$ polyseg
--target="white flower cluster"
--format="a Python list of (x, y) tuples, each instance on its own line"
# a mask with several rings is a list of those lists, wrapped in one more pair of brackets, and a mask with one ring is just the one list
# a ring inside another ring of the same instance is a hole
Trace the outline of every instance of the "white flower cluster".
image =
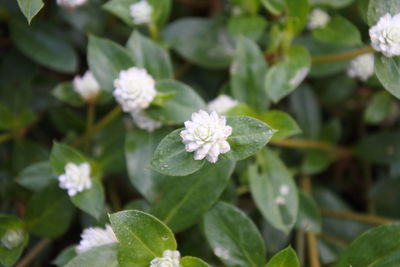
[(201, 160), (205, 158), (211, 163), (215, 163), (218, 159), (219, 154), (230, 152), (230, 146), (226, 139), (232, 134), (232, 128), (226, 124), (226, 118), (217, 114), (215, 111), (210, 114), (202, 110), (192, 114), (191, 120), (185, 122), (185, 130), (181, 131), (180, 135), (185, 146), (186, 152), (194, 152), (194, 160)]
[(140, 1), (135, 3), (130, 6), (130, 14), (133, 19), (134, 24), (138, 24), (136, 25), (150, 23), (152, 19), (153, 8), (146, 0), (142, 0)]
[(22, 229), (10, 229), (5, 232), (1, 239), (1, 245), (10, 250), (17, 247), (21, 245), (24, 239), (24, 233)]
[(238, 101), (234, 99), (227, 95), (221, 94), (216, 98), (208, 103), (208, 110), (210, 111), (214, 111), (220, 114), (222, 114), (228, 111), (232, 108), (238, 104)]
[(400, 55), (400, 13), (392, 17), (390, 14), (386, 14), (379, 19), (378, 23), (369, 29), (369, 33), (371, 40), (372, 47), (377, 51), (381, 52), (387, 57), (397, 56)]
[(366, 81), (374, 72), (374, 55), (372, 54), (366, 54), (357, 57), (350, 62), (350, 65), (347, 71), (348, 76), (356, 78), (358, 78), (362, 81)]
[(330, 17), (326, 12), (321, 9), (317, 8), (315, 8), (310, 14), (308, 22), (308, 29), (313, 30), (313, 29), (322, 28), (326, 26), (329, 22), (330, 21)]
[(88, 1), (86, 0), (57, 0), (57, 4), (62, 7), (69, 9), (73, 9), (79, 6), (83, 5)]
[(85, 190), (91, 188), (92, 185), (90, 177), (90, 172), (91, 172), (89, 163), (84, 162), (79, 165), (72, 163), (67, 163), (65, 166), (65, 173), (59, 176), (58, 179), (60, 188), (67, 190), (69, 196), (73, 196), (80, 192)]
[(95, 100), (98, 95), (100, 91), (100, 86), (91, 71), (86, 71), (84, 75), (82, 76), (75, 76), (73, 83), (74, 90), (77, 92), (84, 101), (89, 102)]
[(290, 190), (288, 185), (284, 184), (282, 185), (281, 185), (279, 190), (279, 194), (276, 198), (275, 200), (276, 204), (281, 205), (285, 205), (286, 203), (286, 197), (289, 193)]
[(98, 227), (92, 227), (84, 229), (84, 230), (81, 235), (81, 240), (79, 244), (76, 248), (77, 253), (82, 253), (91, 249), (94, 247), (104, 245), (106, 244), (118, 242), (118, 241), (110, 225), (107, 224), (105, 228), (105, 229)]
[(133, 120), (133, 121), (138, 128), (145, 130), (149, 132), (152, 132), (162, 126), (162, 123), (154, 120), (147, 115), (144, 110), (137, 110), (130, 113)]
[(163, 257), (157, 257), (152, 260), (150, 264), (150, 267), (180, 267), (180, 255), (179, 251), (165, 250), (163, 253)]
[(140, 109), (144, 109), (148, 107), (154, 98), (156, 94), (155, 86), (155, 82), (153, 78), (149, 75), (145, 69), (134, 67), (130, 68), (119, 73), (119, 77), (114, 81), (114, 85), (115, 89), (113, 93), (115, 98), (125, 112), (133, 112)]

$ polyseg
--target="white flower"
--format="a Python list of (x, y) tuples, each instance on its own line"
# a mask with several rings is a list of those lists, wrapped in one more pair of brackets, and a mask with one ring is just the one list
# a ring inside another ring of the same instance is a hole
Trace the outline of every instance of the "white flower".
[(151, 118), (142, 110), (136, 110), (130, 113), (133, 120), (136, 126), (141, 129), (145, 130), (149, 132), (152, 132), (162, 126), (162, 123), (158, 121), (156, 121)]
[(371, 39), (371, 43), (374, 49), (382, 53), (387, 57), (397, 56), (400, 55), (400, 13), (392, 17), (391, 15), (387, 13), (379, 19), (378, 23), (369, 29), (369, 34)]
[(73, 9), (79, 6), (83, 5), (88, 1), (86, 0), (57, 0), (57, 4), (60, 6), (65, 7), (63, 8)]
[(144, 109), (148, 107), (154, 98), (156, 94), (155, 86), (155, 82), (153, 78), (148, 74), (146, 70), (141, 68), (131, 67), (130, 69), (124, 70), (119, 73), (119, 77), (114, 81), (114, 85), (115, 89), (113, 94), (117, 101), (122, 107), (125, 112), (131, 112), (140, 109)]
[(228, 111), (232, 108), (238, 104), (238, 101), (234, 99), (229, 96), (222, 94), (216, 98), (208, 103), (208, 110), (210, 111), (214, 111), (220, 114), (224, 113)]
[(180, 267), (180, 255), (179, 251), (177, 251), (165, 250), (163, 253), (163, 257), (157, 257), (153, 259), (150, 263), (150, 267)]
[(324, 11), (318, 8), (315, 9), (311, 11), (308, 22), (308, 29), (313, 30), (313, 29), (322, 28), (326, 26), (329, 22), (330, 20), (330, 16)]
[(91, 188), (90, 169), (90, 165), (86, 162), (79, 165), (72, 163), (67, 163), (65, 166), (65, 173), (59, 176), (58, 179), (60, 188), (68, 190), (68, 196), (73, 196), (79, 192), (81, 192), (87, 189)]
[(363, 81), (366, 81), (374, 72), (374, 58), (373, 54), (366, 54), (357, 57), (350, 62), (350, 65), (347, 71), (348, 76), (352, 77), (356, 77)]
[(280, 189), (280, 194), (284, 196), (288, 194), (290, 190), (288, 185), (284, 184), (282, 186), (281, 184), (279, 191)]
[(152, 19), (153, 8), (146, 0), (142, 0), (140, 1), (135, 3), (130, 6), (130, 14), (133, 19), (134, 24), (141, 24), (150, 23)]
[(185, 122), (185, 130), (181, 131), (180, 135), (185, 146), (187, 152), (194, 152), (194, 160), (201, 160), (206, 157), (209, 162), (214, 163), (218, 160), (219, 154), (227, 153), (230, 149), (230, 146), (226, 139), (232, 134), (232, 128), (226, 125), (226, 119), (224, 116), (220, 116), (214, 111), (210, 114), (202, 110), (198, 111), (200, 112), (193, 113), (190, 120)]
[(118, 241), (110, 225), (107, 224), (105, 228), (105, 229), (98, 227), (92, 227), (84, 229), (84, 230), (81, 235), (81, 240), (79, 244), (76, 248), (77, 253), (82, 253), (91, 249), (94, 247), (104, 245), (106, 244), (118, 242)]
[(1, 244), (8, 249), (12, 249), (17, 247), (21, 245), (24, 240), (24, 233), (22, 229), (10, 229), (12, 230), (7, 230), (4, 234), (1, 239)]
[(82, 99), (89, 102), (95, 99), (98, 95), (100, 91), (100, 86), (99, 84), (93, 75), (91, 71), (86, 71), (84, 75), (82, 76), (75, 76), (74, 80), (73, 81), (74, 90), (80, 95)]

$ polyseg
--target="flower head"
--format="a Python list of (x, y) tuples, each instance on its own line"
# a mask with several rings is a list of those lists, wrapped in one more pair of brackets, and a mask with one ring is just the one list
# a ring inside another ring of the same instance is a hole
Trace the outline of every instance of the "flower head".
[(65, 166), (65, 173), (59, 176), (58, 179), (60, 188), (68, 190), (68, 196), (73, 196), (79, 192), (81, 192), (87, 189), (91, 188), (90, 169), (90, 165), (86, 162), (79, 165), (72, 163), (67, 163)]
[(139, 109), (144, 109), (148, 107), (154, 98), (156, 94), (155, 86), (155, 82), (153, 78), (149, 75), (145, 69), (134, 67), (130, 68), (119, 73), (119, 77), (114, 81), (114, 85), (115, 89), (113, 93), (116, 100), (122, 107), (125, 112), (132, 112)]
[(92, 227), (84, 229), (84, 230), (81, 235), (81, 240), (79, 244), (76, 248), (77, 253), (82, 253), (89, 250), (94, 247), (103, 245), (111, 243), (118, 242), (118, 241), (110, 225), (107, 224), (105, 228), (105, 229), (98, 227)]
[(163, 257), (157, 257), (152, 260), (150, 264), (150, 267), (180, 267), (180, 255), (179, 251), (177, 251), (165, 250), (163, 253)]
[(133, 120), (136, 126), (141, 129), (145, 130), (149, 132), (152, 132), (162, 126), (162, 123), (158, 121), (156, 121), (151, 118), (142, 110), (136, 110), (130, 113)]
[(1, 239), (1, 245), (10, 250), (17, 247), (21, 245), (24, 240), (24, 233), (22, 229), (10, 229), (5, 232)]
[(150, 23), (152, 19), (153, 8), (146, 0), (142, 0), (140, 1), (135, 3), (130, 6), (130, 14), (133, 19), (134, 24), (143, 24)]
[(373, 54), (366, 54), (357, 57), (350, 62), (350, 65), (347, 71), (348, 76), (352, 77), (356, 77), (363, 81), (366, 81), (374, 72), (374, 58)]
[(100, 86), (97, 81), (93, 75), (91, 71), (86, 71), (84, 75), (82, 76), (75, 76), (74, 80), (73, 81), (74, 90), (79, 94), (84, 101), (88, 101), (89, 102), (95, 99), (98, 95), (100, 91)]
[(68, 9), (73, 9), (79, 6), (83, 5), (88, 1), (86, 0), (57, 0), (57, 3), (58, 5)]
[(371, 39), (371, 43), (374, 49), (382, 53), (387, 57), (397, 56), (400, 55), (400, 13), (392, 17), (391, 15), (387, 13), (379, 19), (378, 23), (369, 29), (369, 34)]
[(227, 95), (221, 94), (216, 98), (208, 103), (208, 110), (210, 111), (214, 111), (220, 114), (224, 113), (228, 111), (232, 108), (238, 104), (238, 101), (234, 99)]
[(194, 152), (194, 160), (201, 160), (206, 157), (209, 162), (214, 163), (218, 160), (219, 154), (227, 153), (230, 149), (230, 146), (226, 139), (232, 134), (232, 128), (226, 124), (226, 119), (224, 116), (220, 116), (214, 111), (210, 114), (202, 110), (193, 113), (190, 120), (185, 122), (185, 130), (181, 131), (180, 135), (185, 146), (187, 152)]
[(324, 11), (318, 8), (315, 8), (310, 14), (308, 22), (308, 29), (313, 30), (313, 29), (322, 28), (326, 26), (329, 22), (330, 20), (330, 16)]

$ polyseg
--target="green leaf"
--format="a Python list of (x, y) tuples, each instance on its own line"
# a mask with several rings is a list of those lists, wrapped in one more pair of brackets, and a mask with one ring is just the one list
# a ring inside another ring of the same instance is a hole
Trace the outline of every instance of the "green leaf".
[(286, 1), (284, 0), (261, 0), (261, 2), (268, 11), (275, 15), (277, 15), (281, 14), (284, 10), (286, 6)]
[(365, 111), (364, 118), (367, 123), (372, 124), (378, 124), (387, 118), (390, 114), (393, 109), (393, 105), (394, 103), (393, 99), (390, 94), (389, 94), (385, 91), (379, 91), (374, 94), (372, 98)]
[(117, 252), (118, 244), (108, 244), (96, 247), (95, 247), (83, 253), (79, 254), (66, 264), (64, 267), (81, 267), (86, 266), (107, 267), (115, 267), (120, 266), (118, 263)]
[(393, 163), (397, 163), (400, 156), (400, 132), (383, 132), (367, 136), (361, 139), (356, 148), (355, 152), (357, 156), (366, 161), (374, 163), (387, 164)]
[(99, 219), (102, 214), (105, 202), (104, 191), (103, 187), (100, 181), (96, 179), (92, 179), (92, 185), (90, 188), (78, 193), (70, 198), (72, 203), (77, 207), (93, 216), (94, 218)]
[(76, 256), (77, 256), (76, 247), (75, 245), (71, 245), (62, 250), (58, 255), (51, 263), (59, 267), (63, 267), (64, 266)]
[(151, 168), (165, 175), (176, 176), (185, 176), (195, 172), (201, 168), (204, 164), (206, 160), (194, 160), (194, 156), (193, 153), (187, 152), (181, 138), (180, 133), (183, 129), (183, 128), (176, 130), (169, 134), (160, 142), (155, 151), (151, 161)]
[[(27, 244), (29, 239), (28, 233), (24, 232), (24, 236), (23, 240), (19, 246), (9, 249), (0, 244), (0, 264), (5, 267), (9, 267), (14, 266), (14, 263), (18, 260)], [(18, 218), (6, 215), (0, 214), (0, 240), (6, 232), (10, 230), (16, 230), (20, 229), (22, 230), (24, 226), (24, 222)]]
[(57, 99), (70, 105), (79, 107), (84, 105), (84, 103), (78, 93), (76, 93), (71, 82), (63, 82), (55, 87), (52, 92), (53, 96), (57, 98)]
[(235, 164), (231, 161), (220, 158), (217, 164), (206, 163), (205, 167), (193, 174), (185, 177), (165, 177), (168, 181), (164, 186), (162, 193), (159, 197), (159, 201), (153, 208), (151, 212), (165, 223), (175, 232), (181, 231), (189, 227), (198, 222), (200, 217), (216, 202), (226, 187), (229, 179), (233, 171)]
[(210, 267), (210, 265), (198, 258), (189, 256), (184, 256), (186, 257), (181, 258), (180, 262), (180, 266), (183, 267)]
[(34, 234), (43, 237), (55, 238), (60, 236), (66, 232), (72, 220), (74, 210), (65, 191), (60, 190), (56, 184), (52, 184), (40, 191), (36, 192), (27, 204), (26, 217), (28, 228)]
[(206, 237), (215, 255), (227, 266), (246, 266), (259, 267), (265, 265), (265, 255), (266, 251), (262, 237), (256, 226), (250, 218), (244, 213), (233, 205), (221, 202), (218, 202), (204, 217), (204, 228)]
[(156, 257), (161, 257), (165, 250), (176, 250), (177, 246), (176, 241), (173, 234), (169, 228), (155, 217), (143, 212), (135, 210), (129, 210), (116, 213), (110, 215), (110, 221), (113, 229), (120, 243), (118, 258), (121, 267), (128, 266), (147, 267), (152, 259)]
[(87, 59), (89, 67), (96, 79), (100, 84), (102, 89), (109, 90), (113, 90), (113, 81), (119, 76), (119, 72), (134, 66), (134, 62), (132, 58), (127, 49), (112, 41), (107, 39), (100, 38), (93, 36), (89, 36), (89, 39)]
[(35, 117), (34, 113), (30, 110), (25, 108), (17, 111), (13, 111), (6, 106), (4, 106), (0, 104), (0, 115), (1, 119), (0, 124), (0, 129), (18, 130), (19, 129), (27, 125), (32, 122), (35, 118)]
[(135, 62), (137, 67), (145, 68), (155, 79), (162, 79), (173, 78), (173, 69), (170, 57), (168, 52), (162, 47), (153, 41), (146, 37), (141, 34), (137, 31), (134, 31), (131, 35), (127, 43), (127, 49), (131, 54)]
[(379, 80), (386, 90), (396, 97), (398, 99), (400, 99), (400, 89), (398, 85), (400, 81), (400, 57), (386, 57), (383, 55), (375, 55), (375, 72)]
[(152, 18), (153, 16), (153, 21), (157, 24), (158, 28), (162, 28), (163, 26), (167, 21), (171, 12), (172, 2), (171, 0), (148, 0), (151, 5), (152, 5), (153, 9)]
[(21, 171), (16, 178), (16, 182), (21, 185), (33, 191), (37, 191), (42, 189), (46, 187), (51, 181), (56, 180), (51, 166), (48, 161), (42, 161), (28, 166)]
[(370, 0), (369, 2), (367, 14), (368, 22), (369, 26), (375, 25), (379, 20), (379, 19), (387, 13), (394, 15), (400, 13), (400, 0), (384, 0), (386, 1), (378, 0)]
[(70, 147), (66, 145), (58, 143), (55, 142), (53, 145), (50, 157), (50, 163), (56, 175), (60, 175), (64, 173), (65, 171), (65, 166), (66, 164), (71, 162), (72, 163), (79, 164), (85, 162), (87, 162), (87, 160), (81, 153)]
[(305, 25), (308, 19), (309, 12), (309, 8), (310, 9), (308, 0), (286, 0), (287, 9), (288, 17), (289, 29), (291, 30), (291, 34), (295, 36), (296, 35), (301, 32)]
[(150, 133), (139, 130), (132, 130), (127, 133), (125, 145), (125, 155), (128, 174), (130, 181), (134, 186), (149, 202), (153, 202), (159, 198), (159, 194), (167, 181), (168, 178), (158, 172), (154, 171), (149, 167), (150, 161), (157, 146), (160, 142), (168, 133), (169, 129), (161, 129)]
[(295, 226), (298, 230), (307, 232), (318, 233), (321, 231), (321, 216), (317, 205), (312, 197), (312, 196), (300, 191), (299, 194), (299, 202), (300, 202), (298, 215)]
[(44, 5), (42, 0), (18, 0), (18, 4), (22, 12), (26, 18), (29, 24), (30, 24), (33, 17), (37, 15), (38, 12), (42, 9)]
[(383, 225), (372, 229), (365, 232), (349, 245), (341, 256), (337, 265), (339, 267), (349, 266), (350, 265), (355, 267), (362, 266), (392, 266), (390, 265), (383, 264), (387, 259), (397, 255), (400, 248), (400, 223), (395, 223), (393, 224)]
[(300, 264), (295, 251), (290, 247), (287, 248), (282, 250), (279, 253), (275, 254), (267, 264), (266, 267), (300, 267)]
[(317, 150), (309, 150), (305, 152), (303, 160), (301, 167), (302, 172), (305, 174), (313, 175), (322, 172), (327, 169), (334, 160), (335, 156), (325, 151)]
[(309, 72), (311, 65), (311, 59), (308, 50), (303, 47), (297, 46), (292, 46), (289, 51), (285, 57), (283, 62), (276, 64), (269, 69), (265, 77), (264, 86), (265, 89), (270, 98), (275, 102), (277, 102), (289, 94), (298, 87), (305, 78)]
[(276, 131), (271, 139), (275, 140), (287, 138), (302, 132), (295, 120), (288, 114), (286, 112), (278, 110), (271, 110), (264, 114), (259, 118), (266, 123)]
[(275, 131), (269, 126), (263, 122), (251, 117), (243, 116), (233, 116), (227, 118), (227, 125), (232, 126), (232, 133), (227, 140), (230, 145), (231, 149), (228, 153), (222, 155), (231, 160), (235, 161), (242, 160), (252, 155), (257, 151), (267, 144), (273, 135)]
[[(289, 171), (282, 161), (270, 150), (264, 149), (257, 154), (257, 158), (260, 166), (254, 165), (249, 165), (248, 172), (251, 193), (257, 207), (260, 211), (265, 219), (274, 227), (286, 233), (288, 233), (293, 227), (297, 218), (299, 204), (297, 188)], [(284, 204), (281, 204), (277, 201), (284, 201)]]
[(302, 130), (304, 136), (314, 139), (318, 139), (321, 129), (321, 113), (318, 101), (316, 96), (309, 86), (302, 86), (290, 96), (290, 103), (292, 114), (294, 114), (296, 120)]
[(351, 4), (355, 0), (337, 0), (333, 1), (329, 0), (309, 0), (310, 5), (315, 6), (326, 6), (334, 8), (342, 8), (347, 6)]
[(267, 70), (267, 64), (261, 51), (257, 44), (253, 41), (244, 37), (239, 37), (238, 40), (236, 49), (230, 71), (231, 78), (230, 81), (230, 85), (234, 98), (246, 103), (258, 111), (264, 111), (267, 109), (269, 102), (268, 97), (263, 86), (263, 81), (259, 78), (264, 76)]
[(157, 92), (161, 95), (172, 96), (164, 101), (161, 106), (152, 105), (150, 108), (146, 109), (146, 113), (154, 119), (162, 122), (168, 124), (180, 124), (184, 122), (189, 119), (192, 113), (196, 112), (201, 109), (206, 109), (206, 106), (203, 100), (192, 88), (181, 82), (173, 80), (159, 80), (156, 84), (156, 88)]
[(353, 25), (350, 21), (340, 16), (334, 16), (325, 27), (316, 29), (311, 32), (314, 38), (320, 41), (334, 44), (353, 45), (358, 45), (362, 43), (361, 39), (361, 35), (357, 27)]
[(173, 48), (180, 55), (184, 58), (193, 63), (204, 67), (216, 69), (224, 68), (228, 66), (231, 60), (232, 55), (234, 51), (233, 42), (226, 30), (217, 21), (204, 18), (183, 18), (169, 24), (163, 32), (164, 38)]
[(239, 16), (235, 16), (230, 18), (228, 22), (228, 31), (232, 36), (237, 37), (243, 36), (249, 39), (256, 41), (260, 39), (266, 28), (267, 22), (265, 18), (261, 16), (255, 15), (257, 16), (246, 16), (243, 15)]
[(78, 64), (78, 57), (76, 52), (69, 42), (68, 42), (63, 34), (52, 24), (37, 20), (29, 26), (25, 23), (17, 19), (13, 19), (10, 25), (11, 37), (15, 45), (28, 57), (37, 63), (59, 72), (68, 73), (73, 73), (77, 70)]

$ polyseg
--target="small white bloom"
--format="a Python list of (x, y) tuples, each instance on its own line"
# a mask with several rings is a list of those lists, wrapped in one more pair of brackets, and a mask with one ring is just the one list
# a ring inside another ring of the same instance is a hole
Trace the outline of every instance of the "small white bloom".
[(387, 13), (379, 19), (378, 23), (369, 29), (369, 34), (371, 39), (371, 43), (374, 49), (382, 53), (387, 57), (397, 56), (400, 55), (400, 13), (392, 17), (391, 15)]
[(276, 204), (281, 205), (285, 205), (286, 203), (286, 199), (282, 196), (279, 195), (275, 200)]
[(141, 129), (145, 130), (149, 132), (152, 132), (162, 126), (162, 123), (158, 121), (156, 121), (151, 118), (142, 110), (136, 110), (130, 113), (133, 120), (136, 126)]
[(65, 173), (59, 176), (58, 179), (60, 188), (68, 190), (68, 196), (73, 196), (79, 192), (81, 192), (87, 189), (91, 188), (90, 169), (90, 165), (86, 162), (79, 165), (72, 163), (67, 163), (65, 166)]
[(153, 8), (146, 0), (142, 0), (140, 1), (135, 3), (130, 6), (130, 14), (133, 19), (134, 24), (143, 24), (150, 23), (152, 19)]
[(73, 9), (79, 6), (83, 5), (88, 1), (86, 0), (57, 0), (57, 4), (62, 7), (69, 9)]
[(118, 241), (110, 225), (107, 224), (105, 228), (105, 229), (98, 227), (92, 227), (84, 229), (84, 230), (81, 235), (81, 240), (79, 244), (76, 248), (77, 253), (82, 253), (91, 249), (94, 247), (104, 245), (106, 244), (118, 242)]
[(89, 102), (95, 99), (98, 95), (100, 91), (100, 86), (91, 71), (86, 71), (84, 75), (82, 76), (75, 76), (74, 80), (73, 81), (74, 90), (80, 95), (82, 99)]
[(153, 78), (148, 74), (146, 70), (141, 68), (131, 67), (130, 69), (124, 70), (119, 73), (119, 77), (114, 81), (114, 85), (115, 89), (113, 94), (117, 102), (121, 105), (122, 109), (126, 112), (132, 112), (139, 109), (144, 109), (148, 107), (154, 98), (156, 94), (155, 86), (155, 82)]
[(17, 247), (21, 245), (24, 239), (24, 233), (22, 229), (10, 229), (5, 232), (1, 239), (1, 243), (2, 245), (3, 246), (10, 250)]
[(308, 22), (308, 29), (313, 30), (313, 29), (322, 28), (326, 26), (329, 22), (330, 20), (330, 16), (324, 11), (318, 8), (315, 8), (310, 14)]
[(284, 196), (288, 194), (290, 189), (289, 190), (289, 186), (285, 184), (284, 184), (280, 186), (280, 194)]
[(227, 95), (221, 94), (216, 98), (208, 103), (208, 110), (210, 111), (214, 111), (220, 114), (224, 113), (228, 111), (232, 108), (238, 104), (238, 101), (234, 99)]
[(150, 267), (180, 267), (180, 255), (179, 251), (165, 250), (163, 253), (163, 257), (157, 257), (152, 260), (150, 264)]
[(350, 65), (347, 71), (348, 76), (352, 77), (356, 77), (363, 81), (366, 81), (374, 72), (374, 58), (373, 54), (366, 54), (357, 57), (350, 62)]
[(187, 152), (194, 152), (194, 160), (201, 160), (206, 157), (209, 162), (214, 163), (218, 160), (219, 154), (227, 153), (230, 149), (230, 146), (226, 139), (232, 134), (232, 128), (226, 124), (226, 119), (224, 116), (220, 116), (214, 111), (210, 114), (202, 110), (193, 113), (190, 120), (185, 122), (185, 130), (181, 131), (180, 135), (185, 146)]

